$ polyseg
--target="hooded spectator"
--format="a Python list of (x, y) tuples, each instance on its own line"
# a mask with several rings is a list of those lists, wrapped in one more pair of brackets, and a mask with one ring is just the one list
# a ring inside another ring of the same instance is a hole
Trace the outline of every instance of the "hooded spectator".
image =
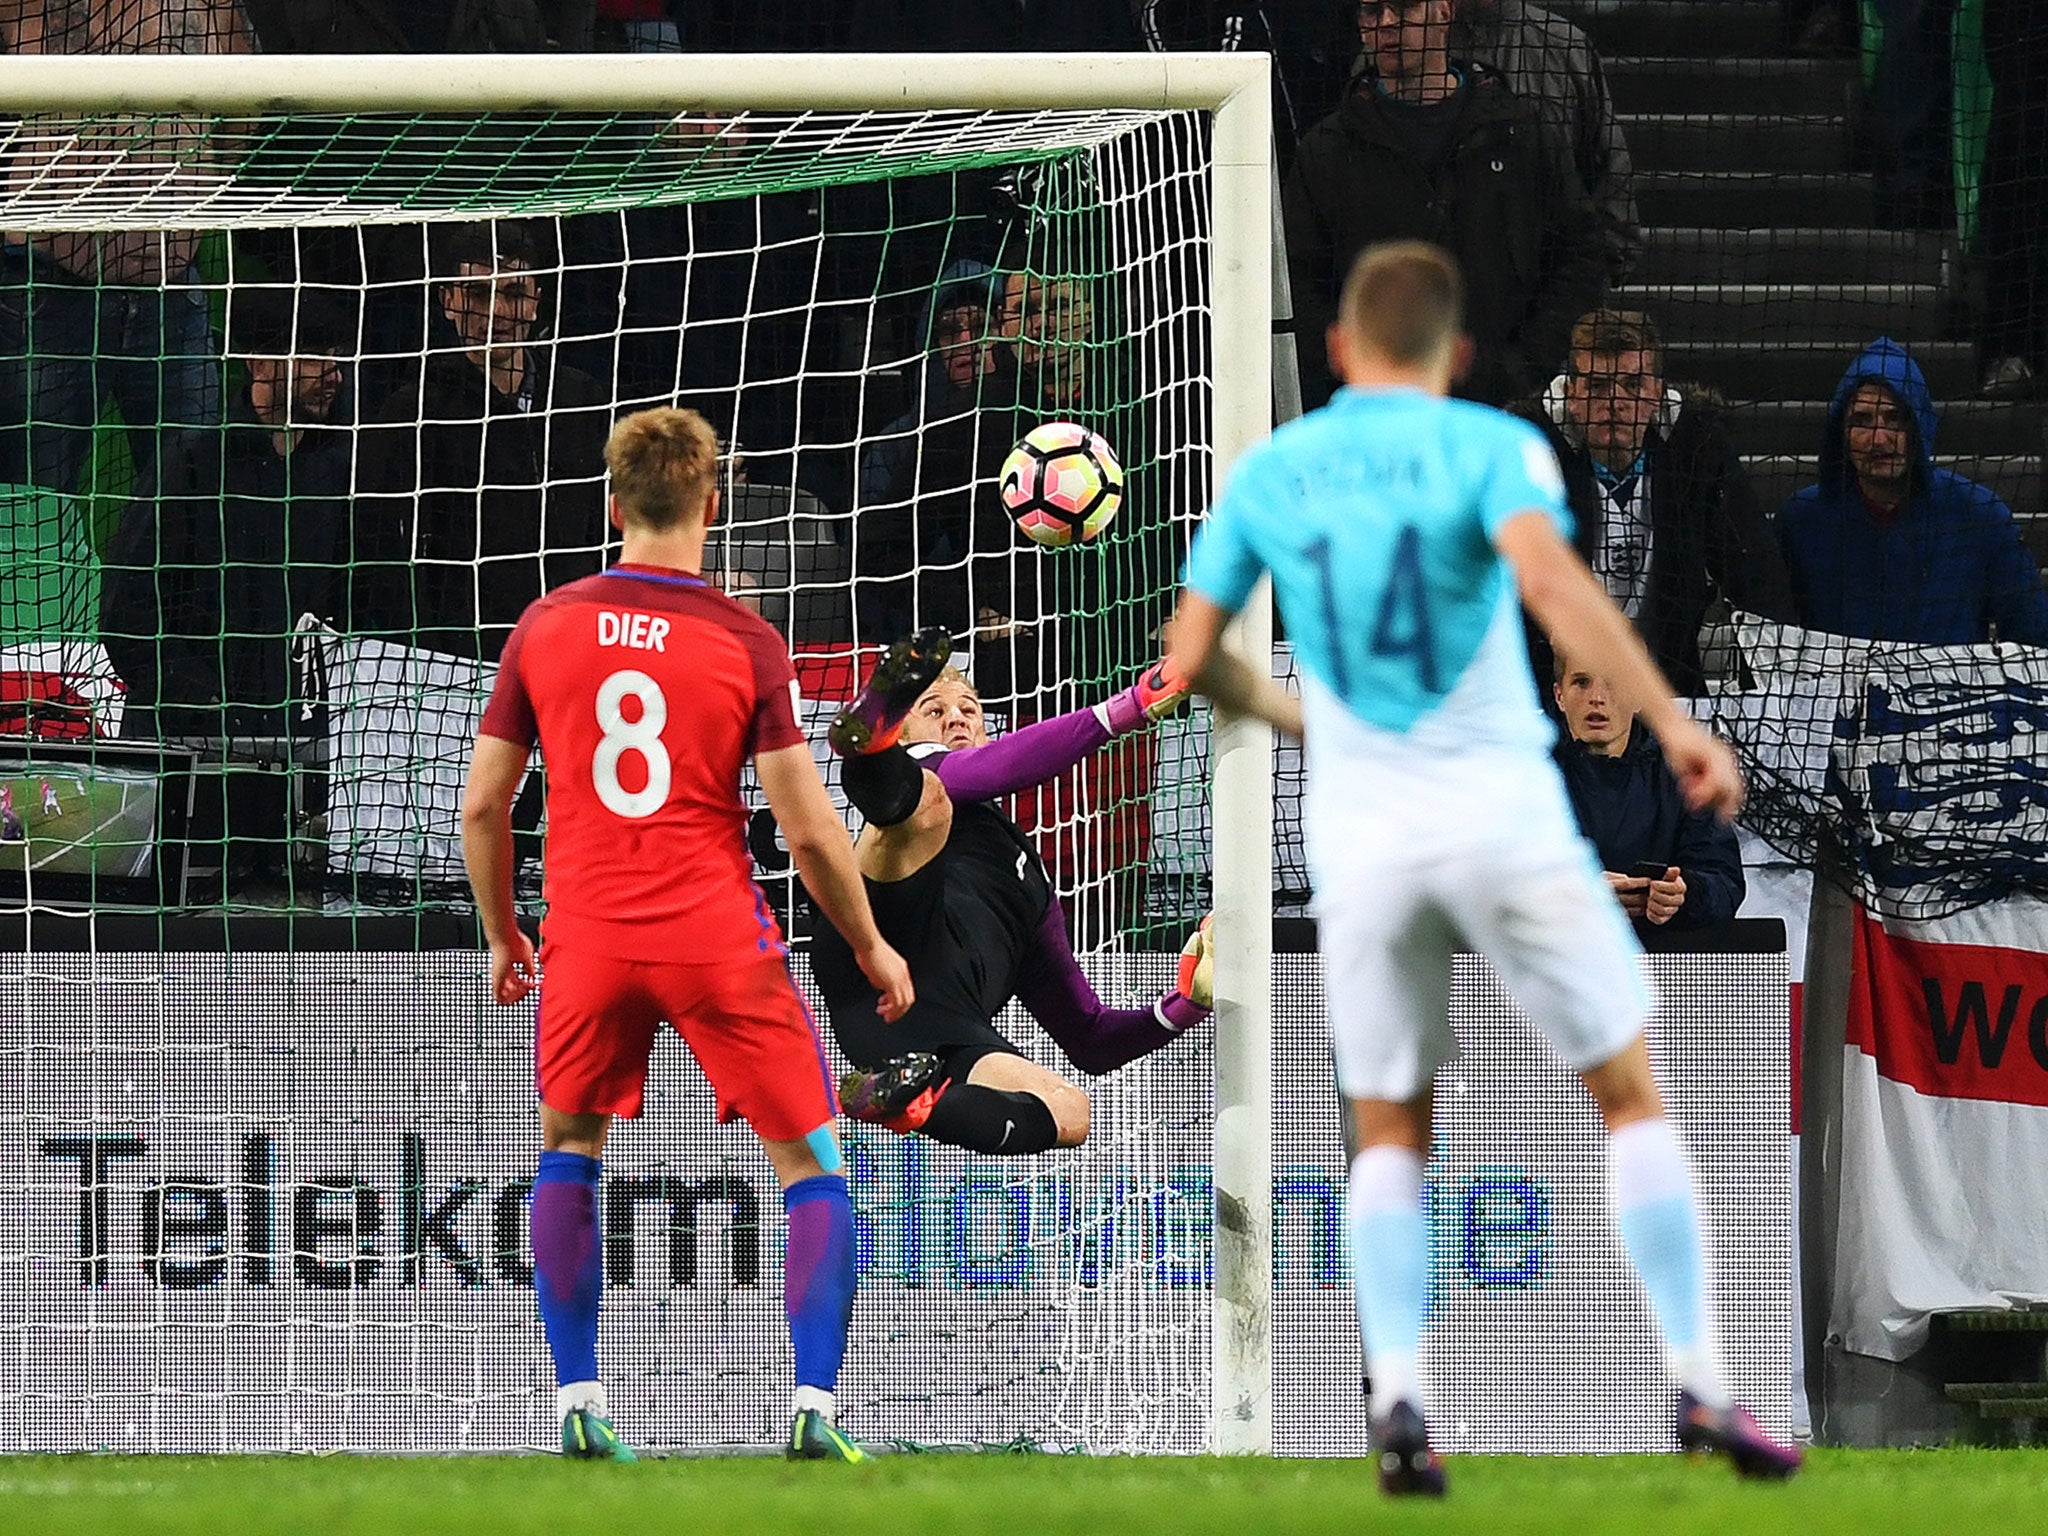
[[(892, 640), (914, 628), (937, 624), (964, 638), (973, 628), (977, 610), (971, 588), (970, 555), (977, 550), (977, 528), (993, 518), (1005, 553), (1015, 541), (995, 501), (992, 480), (1013, 435), (1007, 409), (1017, 396), (1016, 368), (994, 334), (998, 277), (983, 262), (959, 259), (946, 268), (922, 318), (924, 354), (917, 370), (917, 398), (911, 409), (882, 428), (877, 441), (862, 456), (853, 555), (859, 589), (858, 629), (864, 639)], [(989, 542), (990, 529), (981, 526), (981, 545)]]
[(1922, 372), (1902, 346), (1881, 336), (1854, 359), (1836, 387), (1820, 445), (1818, 482), (1793, 494), (1779, 514), (1778, 525), (1799, 621), (1810, 628), (1855, 637), (1927, 644), (1966, 644), (1998, 639), (2048, 647), (2048, 602), (2036, 562), (2021, 541), (2011, 511), (1991, 488), (1934, 463), (1937, 414)]

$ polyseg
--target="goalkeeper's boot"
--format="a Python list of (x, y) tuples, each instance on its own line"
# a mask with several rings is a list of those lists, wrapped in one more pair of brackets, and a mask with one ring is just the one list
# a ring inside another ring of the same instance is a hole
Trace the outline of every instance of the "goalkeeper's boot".
[(1374, 1419), (1371, 1428), (1372, 1447), (1382, 1491), (1389, 1496), (1443, 1496), (1447, 1487), (1442, 1459), (1429, 1445), (1426, 1423), (1418, 1410), (1405, 1400), (1396, 1402), (1386, 1416)]
[(1781, 1480), (1792, 1476), (1802, 1464), (1803, 1454), (1796, 1446), (1782, 1445), (1768, 1437), (1749, 1410), (1738, 1405), (1718, 1410), (1708, 1407), (1687, 1390), (1679, 1390), (1676, 1433), (1683, 1449), (1693, 1452), (1726, 1454), (1741, 1477), (1765, 1480)]
[(575, 1459), (633, 1463), (640, 1459), (619, 1437), (611, 1422), (591, 1409), (578, 1408), (569, 1410), (562, 1423), (561, 1438), (563, 1456)]
[(950, 1084), (941, 1057), (926, 1053), (913, 1053), (890, 1060), (874, 1072), (851, 1072), (842, 1078), (839, 1089), (842, 1110), (849, 1118), (904, 1134), (915, 1132), (927, 1121), (939, 1097)]
[(855, 697), (837, 715), (827, 735), (833, 751), (842, 756), (857, 756), (883, 751), (896, 743), (911, 709), (945, 667), (951, 652), (951, 636), (941, 628), (926, 628), (890, 647)]
[(788, 1460), (822, 1460), (858, 1463), (867, 1459), (866, 1455), (853, 1441), (840, 1431), (816, 1408), (799, 1410), (792, 1420), (786, 1455)]

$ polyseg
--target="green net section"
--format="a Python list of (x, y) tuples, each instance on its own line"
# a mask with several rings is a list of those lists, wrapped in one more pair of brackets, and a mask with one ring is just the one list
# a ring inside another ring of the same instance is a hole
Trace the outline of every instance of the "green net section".
[(912, 177), (1006, 166), (1106, 145), (1159, 116), (1138, 110), (1050, 113), (955, 110), (906, 113), (532, 113), (480, 117), (385, 113), (199, 119), (186, 115), (30, 116), (0, 133), (0, 155), (13, 167), (0, 210), (6, 228), (46, 229), (362, 225), (429, 217), (559, 216), (808, 190), (888, 177)]

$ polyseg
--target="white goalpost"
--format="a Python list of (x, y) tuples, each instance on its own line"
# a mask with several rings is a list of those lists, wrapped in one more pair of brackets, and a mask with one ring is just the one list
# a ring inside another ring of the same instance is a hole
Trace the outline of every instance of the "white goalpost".
[[(0, 59), (0, 229), (81, 235), (180, 232), (343, 232), (365, 254), (376, 231), (410, 232), (413, 267), (346, 280), (362, 374), (420, 392), (447, 343), (372, 328), (435, 281), (439, 231), (526, 222), (553, 234), (538, 264), (560, 357), (607, 360), (590, 413), (719, 399), (742, 467), (706, 569), (790, 637), (807, 697), (823, 699), (863, 662), (892, 603), (923, 619), (959, 585), (1000, 579), (1009, 601), (968, 607), (976, 679), (1013, 721), (1087, 702), (1155, 642), (1188, 534), (1240, 454), (1270, 429), (1273, 199), (1269, 62), (1263, 54), (12, 57)], [(309, 955), (238, 929), (233, 913), (213, 954), (37, 946), (0, 957), (0, 1155), (0, 1446), (9, 1449), (513, 1449), (547, 1443), (523, 1240), (526, 1021), (492, 1011), (462, 950)], [(853, 1394), (852, 1432), (914, 1441), (1016, 1439), (1096, 1451), (1267, 1453), (1274, 1449), (1273, 737), (1262, 725), (1199, 716), (1152, 749), (1036, 802), (1085, 970), (1113, 1004), (1157, 993), (1175, 947), (1154, 940), (1214, 904), (1214, 1032), (1100, 1080), (1092, 1142), (1027, 1167), (976, 1165), (884, 1138), (850, 1143), (866, 1271), (855, 1341), (890, 1373)], [(673, 1061), (656, 1075), (641, 1162), (608, 1173), (606, 1346), (630, 1337), (645, 1445), (731, 1448), (774, 1433), (767, 1382), (781, 1340), (773, 1201), (733, 1171), (745, 1151)], [(318, 653), (318, 817), (293, 802), (290, 919), (368, 925), (459, 908), (450, 819), (461, 751), (496, 658), (291, 613), (294, 668)], [(1003, 369), (1029, 358), (1027, 415), (1055, 398), (1117, 442), (1133, 486), (1111, 537), (1059, 555), (930, 540), (935, 496), (973, 491), (971, 471), (941, 486), (960, 422), (936, 415), (934, 316), (962, 282), (976, 284)], [(480, 627), (501, 565), (605, 558), (602, 529), (583, 542), (453, 560), (412, 533), (393, 565), (416, 603), (432, 577)], [(301, 315), (316, 281), (255, 265), (231, 242), (191, 283), (232, 334), (241, 293), (272, 290)], [(445, 486), (383, 480), (354, 436), (345, 503), (409, 519)], [(859, 202), (866, 223), (844, 246), (783, 224), (790, 195)], [(599, 466), (546, 463), (532, 488), (536, 507), (595, 493)], [(1262, 666), (1273, 645), (1264, 584), (1231, 641)], [(564, 229), (612, 218), (619, 251), (585, 257)], [(129, 515), (100, 484), (76, 498), (111, 530)], [(107, 1402), (49, 1416), (67, 1381)], [(543, 452), (573, 440), (544, 400)], [(883, 313), (904, 316), (895, 354), (879, 341)], [(351, 430), (392, 430), (366, 399)], [(462, 494), (499, 489), (481, 465)]]

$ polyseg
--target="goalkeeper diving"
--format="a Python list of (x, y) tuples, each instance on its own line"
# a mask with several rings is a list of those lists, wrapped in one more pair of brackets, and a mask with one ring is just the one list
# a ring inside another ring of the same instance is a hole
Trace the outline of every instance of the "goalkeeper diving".
[(948, 663), (950, 640), (933, 628), (894, 645), (831, 729), (832, 748), (843, 757), (842, 787), (866, 820), (854, 850), (879, 930), (909, 964), (918, 1000), (896, 1023), (883, 1021), (874, 989), (836, 929), (821, 923), (813, 940), (812, 966), (836, 1041), (857, 1070), (841, 1081), (842, 1107), (854, 1119), (991, 1155), (1028, 1155), (1083, 1142), (1089, 1131), (1090, 1101), (1083, 1087), (1028, 1059), (993, 1021), (1015, 997), (1083, 1074), (1102, 1075), (1170, 1044), (1211, 1012), (1206, 922), (1184, 948), (1176, 988), (1146, 1007), (1107, 1007), (1075, 963), (1062, 907), (1038, 852), (995, 802), (1058, 777), (1117, 738), (1148, 728), (1185, 702), (1188, 685), (1164, 663), (1100, 704), (1041, 721), (991, 741), (976, 689)]

